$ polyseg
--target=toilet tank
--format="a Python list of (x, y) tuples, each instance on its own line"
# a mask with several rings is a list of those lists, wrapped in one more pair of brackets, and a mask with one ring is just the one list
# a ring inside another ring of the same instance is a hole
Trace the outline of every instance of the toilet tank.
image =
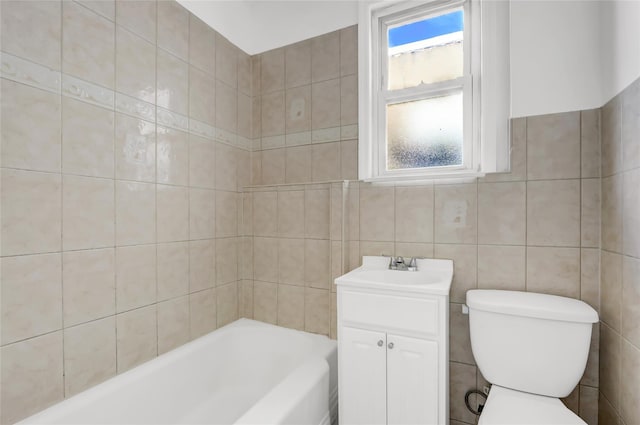
[(553, 397), (565, 397), (574, 389), (583, 375), (588, 356), (593, 323), (599, 322), (597, 312), (583, 301), (552, 295), (514, 291), (490, 290), (469, 290), (467, 294), (466, 301), (469, 311), (471, 346), (476, 363), (484, 377), (493, 384), (525, 392)]

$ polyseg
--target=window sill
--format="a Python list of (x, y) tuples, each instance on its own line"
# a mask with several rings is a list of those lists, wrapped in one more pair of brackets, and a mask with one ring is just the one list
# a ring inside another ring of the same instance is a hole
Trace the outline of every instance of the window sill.
[(383, 176), (367, 178), (362, 178), (361, 180), (368, 183), (383, 185), (411, 185), (434, 184), (461, 183), (466, 183), (474, 181), (478, 178), (484, 177), (486, 173), (465, 170), (456, 172), (421, 175), (417, 176)]

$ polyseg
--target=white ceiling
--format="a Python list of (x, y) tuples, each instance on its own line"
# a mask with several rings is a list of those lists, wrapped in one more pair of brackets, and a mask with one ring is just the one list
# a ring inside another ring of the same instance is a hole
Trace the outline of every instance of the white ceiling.
[(357, 23), (358, 13), (358, 1), (348, 0), (337, 1), (331, 0), (294, 0), (284, 1), (262, 0), (178, 0), (178, 2), (247, 53), (253, 55), (352, 25)]

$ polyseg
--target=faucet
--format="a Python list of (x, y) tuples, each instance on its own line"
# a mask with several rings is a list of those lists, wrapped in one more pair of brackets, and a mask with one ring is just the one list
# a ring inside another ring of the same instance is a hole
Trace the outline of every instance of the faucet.
[(402, 256), (396, 257), (390, 257), (389, 269), (393, 270), (404, 271), (417, 271), (417, 257), (413, 257), (410, 259), (408, 265)]

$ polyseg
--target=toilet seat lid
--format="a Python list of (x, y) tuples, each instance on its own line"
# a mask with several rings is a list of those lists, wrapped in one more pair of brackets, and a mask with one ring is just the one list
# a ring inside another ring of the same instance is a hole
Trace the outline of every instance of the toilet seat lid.
[(527, 393), (509, 389), (495, 385), (493, 385), (479, 420), (478, 425), (547, 425), (587, 425), (584, 421), (564, 405), (560, 399)]

